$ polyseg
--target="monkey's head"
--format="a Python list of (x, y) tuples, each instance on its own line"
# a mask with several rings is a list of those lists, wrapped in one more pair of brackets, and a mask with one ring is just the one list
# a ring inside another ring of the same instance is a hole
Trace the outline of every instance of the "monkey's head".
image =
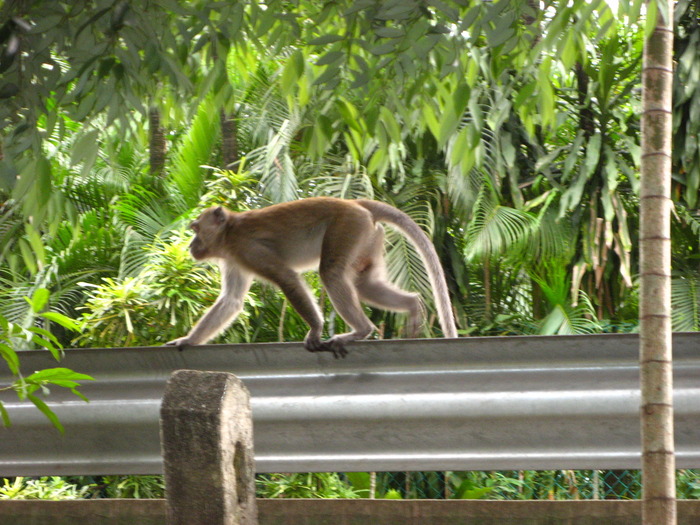
[(190, 244), (190, 252), (193, 258), (197, 260), (201, 260), (218, 256), (223, 243), (226, 230), (228, 216), (229, 212), (220, 206), (208, 208), (199, 217), (190, 224), (191, 229), (195, 232), (195, 236)]

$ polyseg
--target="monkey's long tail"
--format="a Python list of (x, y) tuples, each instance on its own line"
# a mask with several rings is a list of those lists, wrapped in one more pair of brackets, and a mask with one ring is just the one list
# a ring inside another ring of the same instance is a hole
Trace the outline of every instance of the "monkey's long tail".
[(368, 200), (358, 200), (357, 202), (363, 207), (369, 210), (375, 220), (392, 224), (400, 230), (411, 240), (418, 250), (425, 264), (432, 287), (441, 327), (446, 338), (457, 338), (457, 331), (444, 272), (432, 242), (423, 230), (408, 215), (394, 207), (381, 202)]

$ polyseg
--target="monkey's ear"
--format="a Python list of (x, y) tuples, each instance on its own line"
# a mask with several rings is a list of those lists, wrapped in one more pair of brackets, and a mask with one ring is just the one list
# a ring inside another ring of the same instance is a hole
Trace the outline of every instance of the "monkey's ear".
[(213, 216), (217, 224), (221, 224), (225, 222), (226, 218), (226, 214), (224, 209), (220, 206), (219, 206), (213, 210)]

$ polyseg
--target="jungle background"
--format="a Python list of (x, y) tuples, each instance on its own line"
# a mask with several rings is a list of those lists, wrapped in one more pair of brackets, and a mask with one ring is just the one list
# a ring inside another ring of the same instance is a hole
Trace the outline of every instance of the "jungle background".
[[(76, 389), (80, 371), (34, 377), (20, 374), (21, 350), (47, 346), (60, 357), (60, 348), (154, 346), (182, 335), (218, 294), (217, 269), (190, 260), (188, 223), (206, 206), (220, 204), (239, 211), (314, 195), (378, 199), (409, 213), (431, 236), (445, 269), (461, 335), (570, 334), (635, 331), (638, 325), (637, 245), (642, 45), (651, 23), (641, 2), (497, 0), (217, 1), (0, 1), (0, 353), (19, 380), (13, 387), (43, 409), (39, 389), (48, 384)], [(700, 329), (700, 148), (700, 1), (682, 0), (676, 4), (673, 172), (673, 325), (678, 332)], [(637, 497), (637, 472), (558, 472), (379, 474), (379, 494), (406, 497), (422, 495), (459, 497)], [(307, 328), (280, 293), (268, 285), (255, 284), (242, 314), (216, 342), (301, 341)], [(427, 280), (415, 251), (399, 236), (388, 232), (387, 257), (391, 280), (426, 297), (428, 316), (424, 336), (439, 337)], [(362, 475), (268, 476), (259, 480), (261, 493), (280, 496), (368, 491)], [(143, 497), (159, 479), (103, 478), (86, 480), (7, 480), (0, 494), (69, 485), (68, 492), (105, 495), (120, 485)], [(381, 338), (402, 337), (403, 317), (368, 308)], [(307, 280), (319, 298), (331, 331), (343, 331), (314, 273)], [(700, 481), (695, 471), (682, 471), (678, 483), (682, 497), (698, 497)]]

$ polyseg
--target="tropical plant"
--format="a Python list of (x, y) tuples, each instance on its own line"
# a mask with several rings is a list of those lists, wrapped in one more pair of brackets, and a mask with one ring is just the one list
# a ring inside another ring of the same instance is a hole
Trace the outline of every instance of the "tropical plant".
[(105, 497), (111, 498), (152, 499), (165, 497), (165, 486), (163, 477), (155, 475), (131, 475), (129, 476), (103, 476), (100, 480), (100, 488)]
[(291, 474), (275, 474), (261, 475), (256, 478), (257, 491), (258, 497), (277, 498), (355, 498), (359, 497), (356, 491), (339, 477), (338, 473), (295, 473)]
[(92, 487), (88, 486), (79, 486), (68, 481), (64, 478), (57, 476), (34, 478), (17, 477), (11, 480), (7, 478), (3, 479), (3, 484), (0, 488), (0, 500), (4, 499), (21, 500), (67, 500), (84, 499), (89, 493)]
[[(10, 322), (0, 315), (0, 353), (11, 374), (17, 378), (9, 385), (0, 387), (0, 390), (14, 390), (20, 400), (28, 400), (38, 408), (60, 432), (64, 433), (64, 428), (56, 415), (37, 393), (40, 389), (45, 395), (49, 393), (49, 386), (67, 388), (75, 395), (87, 402), (88, 400), (77, 389), (80, 385), (80, 381), (93, 380), (90, 376), (59, 367), (40, 370), (25, 376), (21, 371), (21, 353), (17, 353), (18, 348), (34, 345), (47, 349), (58, 362), (62, 356), (63, 348), (56, 337), (47, 329), (32, 324), (26, 327)], [(51, 322), (72, 330), (78, 330), (78, 325), (72, 320), (57, 312), (43, 311), (49, 300), (49, 292), (45, 289), (38, 289), (29, 301), (33, 314), (47, 322)], [(9, 415), (4, 405), (0, 401), (0, 415), (5, 426), (12, 424)]]

